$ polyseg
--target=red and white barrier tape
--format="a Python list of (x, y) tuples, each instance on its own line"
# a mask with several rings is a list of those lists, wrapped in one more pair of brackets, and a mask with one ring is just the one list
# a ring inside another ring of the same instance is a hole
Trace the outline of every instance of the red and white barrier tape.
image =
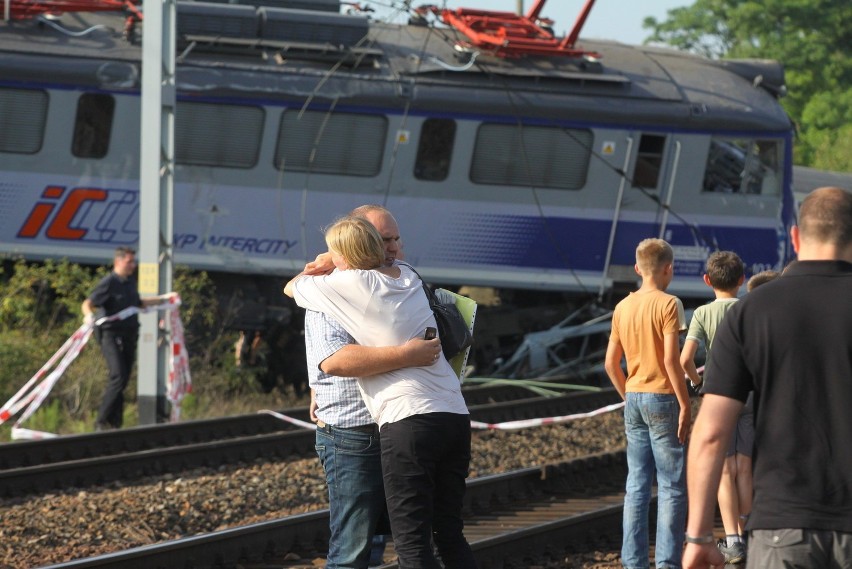
[[(587, 418), (611, 412), (624, 407), (624, 401), (585, 413), (580, 413), (564, 416), (513, 421), (495, 424), (471, 421), (471, 429), (509, 430), (515, 430), (552, 424), (568, 422), (579, 419)], [(271, 415), (279, 419), (307, 429), (316, 429), (316, 425), (309, 423), (269, 410), (260, 410), (259, 413), (263, 413)]]
[[(83, 324), (48, 361), (0, 410), (0, 425), (26, 407), (25, 411), (16, 423), (16, 427), (26, 419), (40, 406), (44, 399), (70, 364), (77, 356), (91, 335), (93, 324)], [(57, 360), (61, 360), (53, 370), (37, 383), (44, 374), (55, 364)]]
[(307, 429), (316, 430), (317, 426), (313, 423), (307, 422), (282, 414), (269, 410), (259, 410), (258, 413), (268, 414), (276, 418), (303, 428)]
[(173, 421), (179, 414), (180, 400), (191, 391), (191, 380), (189, 372), (188, 359), (183, 336), (183, 328), (177, 309), (182, 304), (177, 293), (158, 297), (168, 301), (162, 304), (144, 308), (130, 307), (108, 317), (104, 317), (93, 323), (83, 324), (16, 394), (0, 408), (0, 425), (26, 408), (11, 430), (11, 439), (39, 439), (56, 437), (55, 434), (22, 428), (21, 424), (37, 410), (68, 367), (76, 358), (89, 339), (95, 326), (108, 322), (125, 319), (135, 314), (159, 310), (170, 311), (172, 354), (168, 384), (168, 397), (173, 407)]
[(471, 428), (476, 429), (507, 430), (515, 430), (551, 424), (564, 423), (579, 419), (587, 418), (611, 412), (625, 406), (624, 401), (585, 413), (580, 413), (564, 416), (545, 418), (512, 421), (495, 424), (471, 421)]
[(185, 395), (191, 392), (192, 386), (189, 364), (188, 354), (185, 343), (183, 325), (177, 310), (171, 310), (169, 314), (171, 335), (171, 352), (172, 356), (169, 360), (169, 372), (167, 382), (167, 398), (171, 405), (171, 421), (176, 422), (180, 420), (180, 404)]

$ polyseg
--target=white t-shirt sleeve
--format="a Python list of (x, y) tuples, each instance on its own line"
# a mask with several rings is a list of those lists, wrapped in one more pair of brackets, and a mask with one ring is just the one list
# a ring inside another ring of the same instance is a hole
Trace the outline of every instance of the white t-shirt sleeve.
[(298, 306), (326, 314), (335, 318), (348, 333), (361, 343), (356, 333), (363, 323), (365, 310), (370, 297), (369, 290), (371, 289), (372, 271), (348, 270), (346, 271), (335, 271), (329, 275), (317, 276), (305, 276), (294, 282), (294, 298)]

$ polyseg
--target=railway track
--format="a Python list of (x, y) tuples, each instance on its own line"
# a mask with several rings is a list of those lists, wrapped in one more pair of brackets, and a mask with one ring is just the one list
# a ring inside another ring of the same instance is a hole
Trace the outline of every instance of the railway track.
[[(129, 480), (147, 476), (184, 471), (191, 468), (248, 462), (258, 458), (310, 456), (314, 453), (314, 432), (302, 429), (265, 414), (258, 414), (216, 419), (132, 428), (123, 430), (0, 445), (0, 498), (103, 484), (113, 480)], [(473, 420), (489, 423), (564, 415), (591, 410), (619, 401), (617, 393), (609, 389), (596, 392), (583, 392), (554, 397), (538, 397), (477, 404), (470, 402), (493, 399), (506, 391), (475, 391), (468, 401)], [(307, 421), (307, 407), (282, 411), (293, 418)]]
[[(613, 549), (620, 541), (624, 477), (626, 473), (626, 457), (624, 451), (595, 455), (570, 461), (469, 480), (465, 504), (465, 533), (472, 547), (480, 569), (504, 569), (529, 566), (530, 560), (546, 558), (561, 559), (572, 553), (596, 548)], [(271, 567), (300, 568), (314, 567), (314, 560), (325, 556), (328, 539), (328, 510), (314, 512), (79, 560), (49, 566), (50, 569), (115, 568), (128, 569), (209, 569), (227, 567), (241, 567), (245, 569), (267, 569)], [(389, 569), (397, 566), (391, 562), (382, 567)]]

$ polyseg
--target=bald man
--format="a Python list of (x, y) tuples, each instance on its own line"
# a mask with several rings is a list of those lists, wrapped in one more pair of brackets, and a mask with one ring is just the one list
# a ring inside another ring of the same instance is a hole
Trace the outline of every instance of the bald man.
[(801, 204), (798, 226), (791, 227), (791, 240), (798, 257), (781, 276), (751, 292), (727, 314), (717, 333), (707, 370), (702, 407), (695, 424), (687, 462), (689, 513), (683, 567), (691, 569), (724, 564), (712, 534), (714, 505), (725, 450), (748, 392), (754, 389), (755, 445), (753, 456), (754, 502), (746, 528), (749, 532), (747, 567), (827, 568), (852, 566), (852, 391), (852, 192), (834, 187), (815, 189)]

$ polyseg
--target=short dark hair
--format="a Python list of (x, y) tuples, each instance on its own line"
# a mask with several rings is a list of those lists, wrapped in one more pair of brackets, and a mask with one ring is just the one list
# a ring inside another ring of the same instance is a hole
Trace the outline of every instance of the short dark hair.
[(706, 261), (705, 270), (711, 285), (715, 290), (729, 291), (738, 287), (744, 274), (744, 264), (741, 258), (737, 254), (732, 251), (718, 251), (711, 254)]
[(852, 192), (836, 187), (823, 187), (813, 190), (803, 201), (800, 208), (798, 225), (802, 239), (835, 245), (839, 247), (845, 247), (852, 244)]
[(747, 281), (747, 291), (750, 292), (756, 288), (779, 277), (781, 273), (774, 270), (766, 270), (755, 274)]
[(120, 246), (115, 249), (114, 259), (123, 258), (128, 255), (135, 255), (136, 253), (135, 249), (131, 247), (127, 246)]

